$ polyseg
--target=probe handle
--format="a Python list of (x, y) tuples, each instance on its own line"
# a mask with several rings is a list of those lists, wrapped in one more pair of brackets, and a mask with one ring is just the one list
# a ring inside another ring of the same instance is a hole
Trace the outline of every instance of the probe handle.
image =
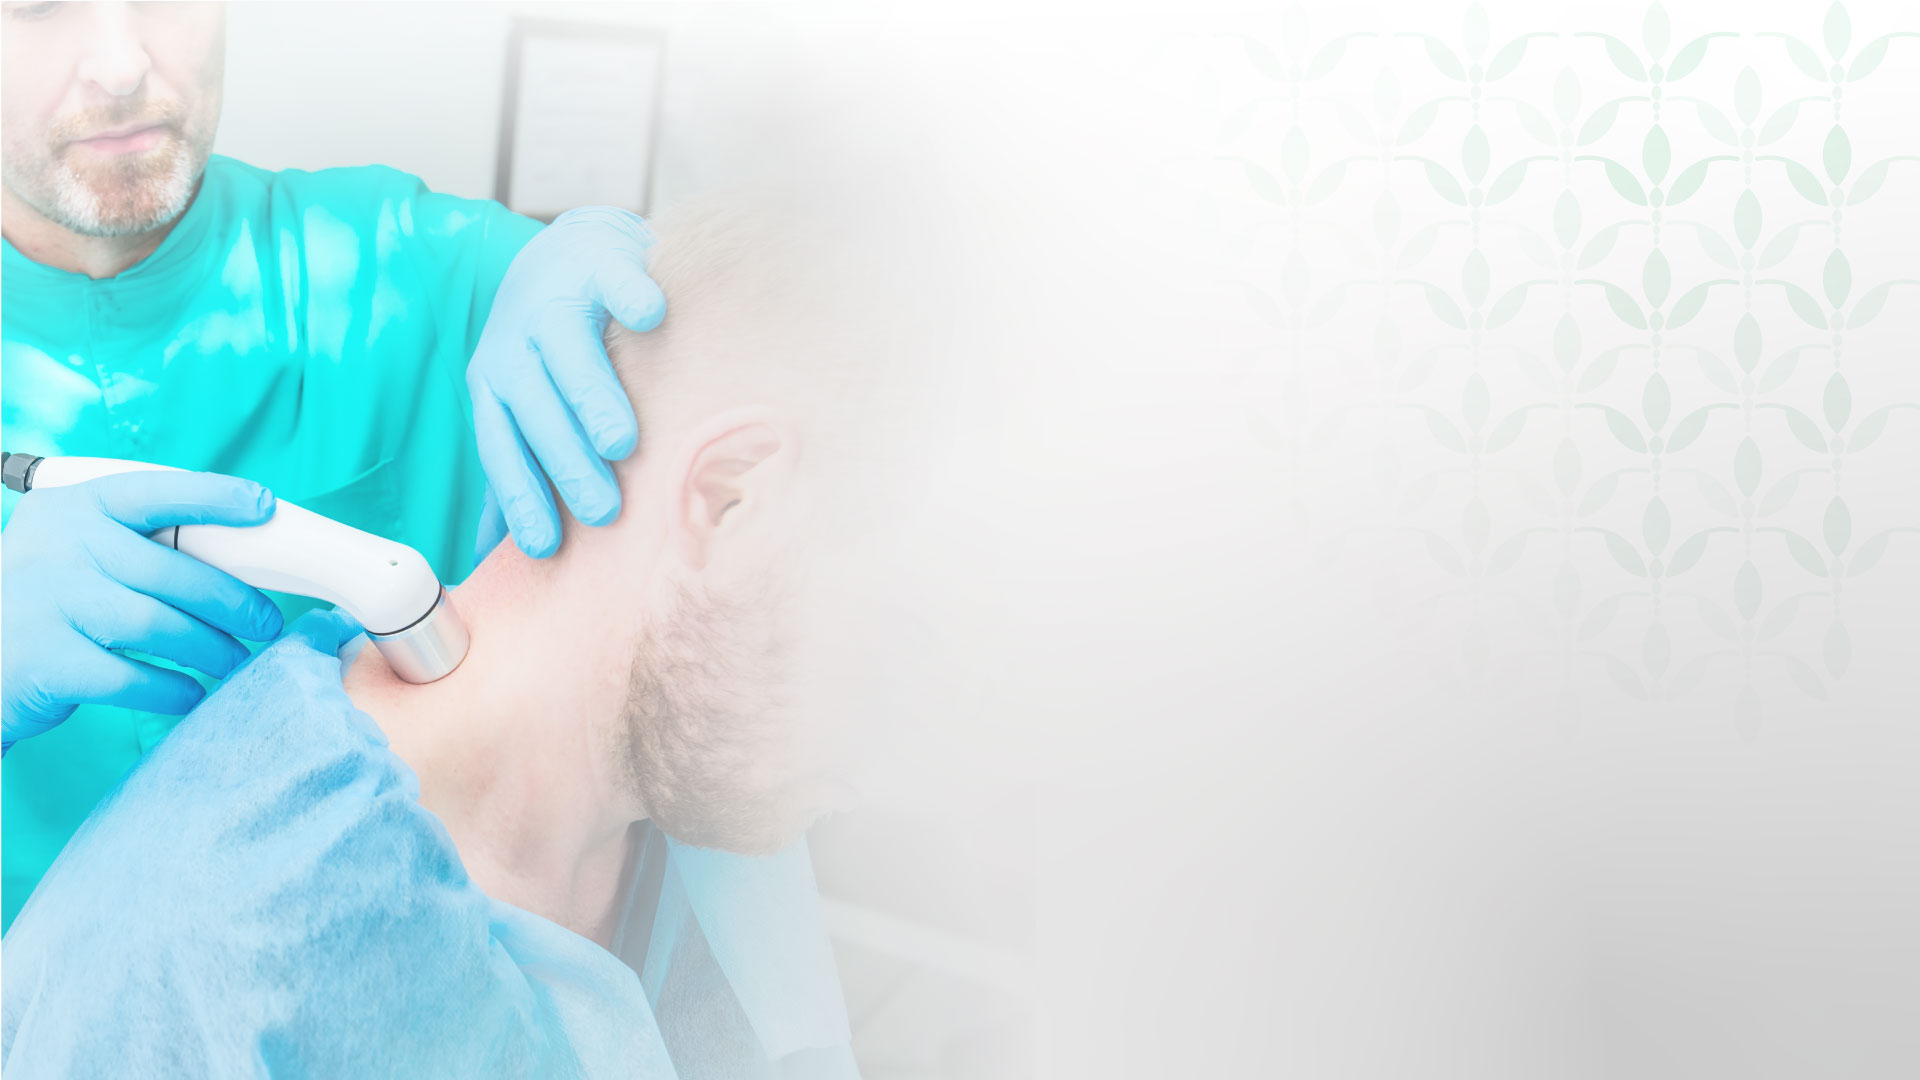
[[(424, 557), (411, 547), (354, 528), (284, 500), (277, 500), (274, 517), (259, 526), (189, 525), (162, 529), (150, 536), (257, 588), (308, 596), (331, 603), (350, 614), (371, 634), (394, 634), (430, 615), (441, 598), (441, 583)], [(74, 457), (41, 458), (31, 477), (33, 488), (66, 486), (117, 473), (172, 470), (166, 466), (120, 459)]]

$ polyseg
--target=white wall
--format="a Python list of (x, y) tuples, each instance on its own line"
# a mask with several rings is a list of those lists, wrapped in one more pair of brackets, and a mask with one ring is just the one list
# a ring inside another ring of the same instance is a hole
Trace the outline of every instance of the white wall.
[(513, 17), (661, 28), (669, 35), (653, 191), (656, 207), (697, 191), (741, 180), (766, 162), (765, 143), (779, 128), (769, 114), (788, 103), (792, 88), (775, 75), (782, 34), (764, 9), (754, 6), (616, 3), (239, 2), (230, 6), (226, 104), (215, 150), (265, 168), (310, 168), (383, 163), (420, 176), (433, 189), (470, 197), (493, 197), (508, 30)]

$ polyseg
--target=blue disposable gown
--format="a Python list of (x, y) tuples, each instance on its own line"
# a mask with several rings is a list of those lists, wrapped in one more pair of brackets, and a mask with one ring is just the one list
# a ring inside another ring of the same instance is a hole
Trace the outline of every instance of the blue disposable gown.
[(712, 1077), (823, 1078), (856, 1076), (843, 1004), (804, 847), (761, 861), (696, 850), (648, 837), (653, 879), (633, 890), (614, 953), (536, 915), (488, 898), (469, 879), (443, 825), (418, 802), (418, 780), (342, 690), (337, 650), (353, 626), (340, 614), (314, 612), (212, 694), (88, 817), (5, 937), (0, 1017), (0, 1067), (10, 1077)]

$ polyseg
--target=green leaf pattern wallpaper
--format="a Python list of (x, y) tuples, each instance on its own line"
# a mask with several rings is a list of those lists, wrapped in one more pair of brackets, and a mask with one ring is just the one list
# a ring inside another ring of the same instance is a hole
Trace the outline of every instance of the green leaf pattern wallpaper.
[(1561, 9), (1423, 7), (1394, 26), (1356, 24), (1336, 8), (1282, 11), (1268, 22), (1220, 30), (1201, 94), (1212, 114), (1209, 184), (1199, 214), (1244, 302), (1251, 335), (1236, 362), (1241, 409), (1326, 574), (1374, 573), (1405, 594), (1409, 635), (1445, 642), (1452, 679), (1467, 693), (1538, 679), (1566, 715), (1684, 703), (1754, 738), (1771, 719), (1863, 709), (1918, 715), (1920, 555), (1920, 271), (1914, 206), (1920, 191), (1920, 8), (1843, 3), (1743, 9), (1731, 23), (1679, 4)]

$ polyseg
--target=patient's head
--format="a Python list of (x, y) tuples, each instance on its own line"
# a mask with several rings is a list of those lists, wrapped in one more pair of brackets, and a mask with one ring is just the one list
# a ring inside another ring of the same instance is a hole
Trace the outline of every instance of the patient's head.
[(667, 213), (654, 222), (659, 242), (648, 268), (668, 297), (668, 315), (659, 330), (636, 335), (613, 324), (606, 345), (640, 418), (640, 448), (617, 467), (624, 504), (619, 520), (601, 529), (570, 523), (554, 571), (592, 589), (601, 606), (600, 630), (615, 636), (631, 659), (623, 712), (608, 734), (617, 775), (637, 807), (676, 840), (737, 851), (765, 853), (789, 843), (818, 813), (841, 800), (843, 788), (830, 774), (831, 712), (808, 693), (822, 589), (820, 562), (856, 522), (847, 512), (861, 503), (854, 476), (860, 463), (862, 389), (881, 330), (852, 307), (878, 299), (842, 292), (832, 234), (761, 204), (752, 209), (732, 200)]

